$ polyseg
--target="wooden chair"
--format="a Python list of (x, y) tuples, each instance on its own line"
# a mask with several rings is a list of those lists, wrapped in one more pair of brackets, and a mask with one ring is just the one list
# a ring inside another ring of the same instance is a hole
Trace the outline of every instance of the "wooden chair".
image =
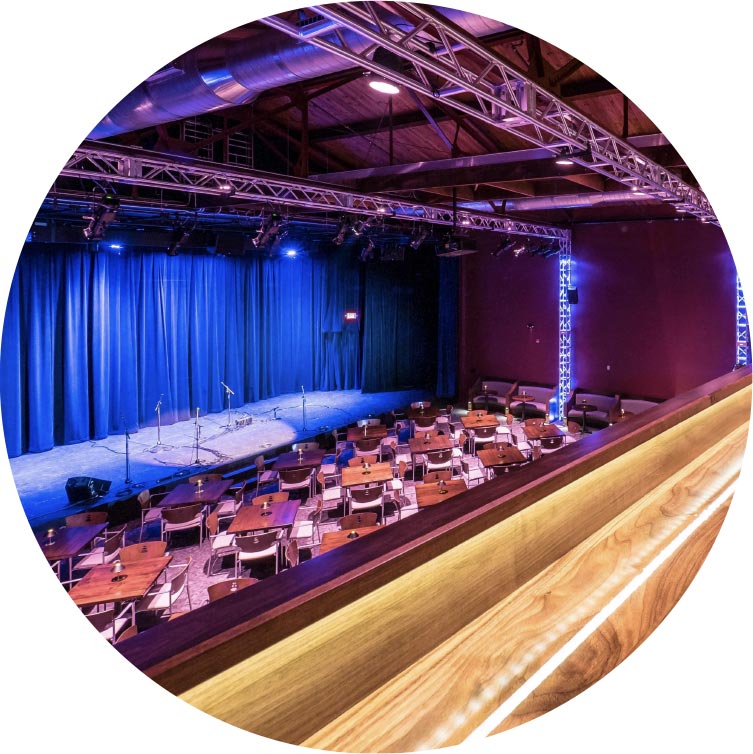
[(169, 507), (161, 510), (161, 539), (166, 541), (171, 532), (188, 530), (194, 528), (198, 528), (199, 532), (200, 546), (203, 542), (204, 524), (204, 507), (202, 503), (197, 503), (180, 506)]
[(365, 487), (353, 487), (349, 489), (349, 513), (355, 513), (364, 510), (378, 509), (380, 516), (380, 520), (384, 521), (384, 489), (381, 484)]
[(207, 534), (210, 541), (210, 553), (207, 565), (207, 574), (212, 575), (212, 567), (216, 559), (235, 554), (235, 534), (231, 534), (220, 532), (219, 517), (218, 512), (215, 510), (208, 515), (205, 522)]
[(102, 542), (102, 544), (97, 545), (85, 553), (83, 557), (73, 565), (73, 571), (86, 571), (97, 565), (101, 565), (114, 562), (118, 557), (125, 538), (125, 524), (123, 526), (109, 534)]
[(260, 455), (255, 458), (257, 489), (257, 496), (263, 488), (270, 486), (277, 485), (279, 480), (279, 472), (272, 470), (266, 470), (264, 455)]
[(190, 595), (188, 573), (193, 558), (189, 557), (186, 563), (174, 566), (168, 566), (168, 569), (175, 569), (173, 576), (161, 584), (156, 585), (150, 588), (144, 597), (137, 602), (135, 608), (135, 612), (155, 612), (162, 613), (166, 611), (169, 615), (173, 616), (173, 607), (184, 591), (188, 599), (189, 610), (192, 609)]
[(286, 545), (285, 550), (285, 558), (288, 568), (293, 568), (299, 564), (299, 549), (297, 539), (290, 539)]
[(275, 575), (279, 570), (279, 559), (280, 531), (271, 531), (264, 534), (236, 536), (235, 541), (237, 547), (235, 570), (236, 576), (242, 571), (243, 565), (273, 557), (275, 565)]
[(375, 456), (379, 453), (382, 440), (381, 438), (365, 437), (354, 441), (356, 457), (361, 457), (374, 455)]
[(338, 525), (341, 530), (354, 529), (364, 527), (377, 525), (378, 514), (375, 512), (361, 512), (351, 514), (341, 517), (338, 521)]
[(263, 493), (255, 496), (248, 501), (247, 504), (260, 505), (265, 502), (271, 503), (284, 502), (290, 500), (290, 493), (287, 491), (279, 491), (271, 493)]
[(280, 491), (287, 491), (308, 489), (308, 496), (312, 496), (314, 493), (313, 489), (315, 476), (314, 475), (315, 469), (307, 467), (299, 467), (301, 468), (284, 469), (279, 472), (279, 487)]
[(243, 578), (232, 578), (207, 586), (208, 601), (213, 602), (235, 592), (246, 588), (258, 582), (258, 579), (249, 577)]
[(66, 516), (65, 521), (65, 527), (72, 527), (85, 526), (103, 523), (107, 523), (108, 519), (108, 511), (87, 511)]
[(302, 442), (296, 442), (291, 446), (293, 451), (302, 451), (317, 450), (321, 448), (318, 442), (310, 441), (306, 441)]
[(139, 536), (139, 541), (142, 540), (145, 528), (150, 523), (159, 521), (161, 517), (161, 510), (154, 504), (158, 496), (163, 498), (166, 493), (161, 493), (158, 495), (153, 495), (150, 490), (146, 489), (141, 491), (137, 497), (140, 506), (141, 516), (141, 524)]
[(233, 497), (221, 498), (215, 509), (219, 522), (234, 518), (238, 510), (243, 504), (243, 502), (247, 483), (245, 479), (241, 486), (233, 492)]
[(130, 622), (130, 603), (121, 608), (120, 612), (117, 612), (113, 606), (102, 610), (97, 610), (86, 613), (86, 617), (92, 625), (100, 634), (104, 638), (110, 642), (115, 643), (123, 636), (127, 626)]
[(158, 558), (164, 556), (167, 548), (167, 542), (162, 540), (155, 540), (153, 541), (141, 542), (120, 548), (119, 558), (123, 564), (135, 562), (140, 560)]

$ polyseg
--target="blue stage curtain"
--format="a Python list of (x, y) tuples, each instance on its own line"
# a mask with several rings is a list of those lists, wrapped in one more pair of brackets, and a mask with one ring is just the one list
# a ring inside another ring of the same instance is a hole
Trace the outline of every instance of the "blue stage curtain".
[(457, 390), (458, 335), (459, 279), (459, 271), (460, 267), (458, 258), (441, 258), (439, 262), (439, 289), (442, 293), (438, 300), (437, 365), (437, 376), (436, 395), (447, 398), (455, 398)]
[(0, 378), (3, 424), (9, 456), (48, 450), (57, 445), (96, 439), (156, 423), (156, 404), (161, 401), (161, 418), (164, 425), (190, 418), (198, 407), (202, 414), (227, 409), (224, 381), (234, 392), (232, 407), (283, 393), (306, 390), (354, 389), (358, 387), (359, 329), (343, 323), (344, 308), (359, 300), (358, 266), (326, 258), (271, 259), (219, 257), (207, 254), (168, 256), (161, 251), (115, 254), (91, 251), (88, 247), (27, 245), (21, 256), (10, 293), (3, 329)]
[(369, 265), (365, 277), (365, 309), (363, 326), (362, 369), (361, 383), (363, 392), (376, 392), (417, 388), (425, 388), (433, 391), (436, 383), (437, 353), (437, 285), (436, 260), (417, 257), (400, 264)]

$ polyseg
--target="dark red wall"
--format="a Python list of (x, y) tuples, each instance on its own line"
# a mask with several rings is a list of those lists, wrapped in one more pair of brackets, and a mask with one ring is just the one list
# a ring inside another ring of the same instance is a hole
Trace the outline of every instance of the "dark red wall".
[(518, 378), (537, 383), (558, 384), (558, 265), (556, 257), (545, 259), (538, 257), (492, 257), (486, 249), (477, 254), (463, 258), (461, 273), (459, 363), (459, 398), (465, 400), (469, 388), (478, 377)]
[[(578, 286), (579, 303), (572, 307), (574, 371), (573, 386), (606, 393), (620, 392), (666, 399), (732, 369), (735, 359), (735, 267), (722, 231), (714, 226), (688, 220), (680, 222), (613, 223), (579, 226), (573, 232), (573, 281)], [(484, 253), (463, 259), (459, 367), (461, 389), (467, 389), (477, 376), (504, 376), (556, 384), (558, 351), (557, 258), (495, 259)]]

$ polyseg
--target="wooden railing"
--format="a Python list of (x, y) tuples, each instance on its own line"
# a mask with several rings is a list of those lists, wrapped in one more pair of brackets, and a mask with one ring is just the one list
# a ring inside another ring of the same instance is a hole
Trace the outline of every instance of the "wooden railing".
[[(501, 731), (548, 710), (596, 681), (645, 639), (681, 596), (711, 546), (724, 517), (742, 461), (750, 413), (750, 367), (736, 371), (584, 439), (505, 478), (491, 481), (358, 540), (117, 645), (124, 656), (158, 683), (196, 707), (237, 726), (277, 740), (333, 751), (408, 751), (460, 743), (468, 737)], [(550, 663), (564, 652), (568, 669)], [(537, 676), (547, 662), (547, 676)]]

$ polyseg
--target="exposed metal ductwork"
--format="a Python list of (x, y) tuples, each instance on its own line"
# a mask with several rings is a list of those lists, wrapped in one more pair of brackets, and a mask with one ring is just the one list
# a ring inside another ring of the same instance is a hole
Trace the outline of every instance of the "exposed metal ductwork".
[[(516, 199), (512, 199), (501, 202), (493, 202), (494, 209), (506, 212), (517, 212), (588, 207), (610, 204), (646, 202), (656, 202), (657, 200), (652, 197), (639, 192), (625, 191), (615, 191), (606, 193), (586, 194), (576, 194)], [(458, 207), (470, 211), (490, 211), (490, 202), (464, 202), (458, 203)]]
[[(349, 62), (311, 45), (270, 30), (249, 38), (222, 43), (214, 40), (191, 50), (138, 86), (114, 107), (90, 134), (89, 138), (99, 139), (252, 102), (264, 91), (294, 82), (307, 80), (345, 70), (352, 66)], [(440, 13), (472, 35), (479, 37), (507, 30), (509, 26), (484, 17), (449, 8), (435, 8)], [(370, 43), (352, 32), (344, 32), (353, 48), (365, 50)]]

